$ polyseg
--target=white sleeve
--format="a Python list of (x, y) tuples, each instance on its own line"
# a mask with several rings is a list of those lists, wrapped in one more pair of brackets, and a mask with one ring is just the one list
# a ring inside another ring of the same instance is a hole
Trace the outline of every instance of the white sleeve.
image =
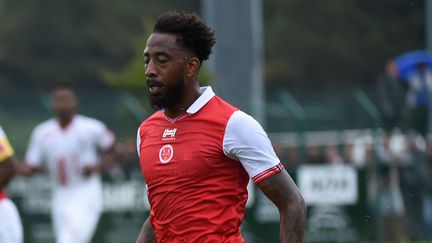
[(41, 136), (40, 130), (37, 128), (35, 128), (32, 133), (25, 157), (25, 160), (28, 165), (38, 167), (42, 164), (44, 158), (44, 154), (42, 145)]
[(140, 129), (139, 127), (137, 131), (136, 146), (138, 157), (140, 157), (140, 146), (141, 142), (140, 133)]
[(104, 124), (100, 122), (97, 126), (96, 129), (95, 139), (97, 147), (103, 150), (107, 150), (108, 149), (114, 144), (115, 140), (115, 138), (113, 134)]
[(229, 157), (236, 160), (239, 160), (254, 182), (257, 183), (269, 177), (274, 174), (279, 173), (283, 168), (278, 158), (266, 133), (260, 124), (252, 117), (241, 111), (236, 111), (231, 116), (227, 124), (223, 142), (224, 153)]

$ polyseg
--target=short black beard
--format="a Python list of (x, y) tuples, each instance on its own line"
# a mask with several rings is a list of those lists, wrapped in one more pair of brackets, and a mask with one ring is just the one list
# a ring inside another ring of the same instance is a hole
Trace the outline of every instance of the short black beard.
[(185, 96), (185, 92), (186, 88), (185, 83), (183, 79), (178, 79), (174, 86), (165, 86), (166, 91), (164, 96), (156, 96), (150, 95), (149, 97), (150, 99), (150, 103), (154, 110), (159, 110), (169, 108), (167, 109), (172, 108), (179, 104)]

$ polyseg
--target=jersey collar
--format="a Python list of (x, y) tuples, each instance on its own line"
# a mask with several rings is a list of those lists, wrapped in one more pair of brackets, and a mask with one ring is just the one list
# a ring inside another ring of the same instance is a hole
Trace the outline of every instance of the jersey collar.
[(188, 108), (186, 112), (189, 114), (193, 114), (197, 112), (206, 104), (215, 96), (215, 94), (210, 86), (206, 86), (204, 87), (200, 87), (200, 92), (201, 94), (197, 100)]

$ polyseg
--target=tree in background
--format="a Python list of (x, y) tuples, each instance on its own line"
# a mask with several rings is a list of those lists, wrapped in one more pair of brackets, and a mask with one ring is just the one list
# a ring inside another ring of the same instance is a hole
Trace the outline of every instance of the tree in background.
[(374, 84), (377, 75), (383, 69), (385, 61), (391, 56), (397, 55), (408, 50), (425, 48), (424, 17), (424, 1), (389, 0), (379, 1), (368, 1), (360, 0), (348, 1), (342, 0), (326, 1), (312, 0), (308, 1), (296, 0), (287, 1), (273, 0), (264, 1), (266, 65), (266, 81), (275, 86), (289, 86), (293, 87), (314, 85), (314, 86), (369, 85)]
[[(19, 86), (23, 85), (40, 86), (58, 79), (70, 80), (78, 83), (82, 86), (101, 86), (102, 82), (101, 69), (122, 70), (136, 55), (136, 39), (142, 37), (145, 32), (145, 22), (149, 19), (153, 19), (167, 8), (168, 1), (156, 1), (152, 2), (136, 0), (119, 1), (111, 0), (96, 0), (92, 1), (82, 0), (65, 1), (47, 0), (34, 1), (30, 0), (17, 1), (13, 0), (0, 0), (0, 79), (4, 86), (5, 81), (11, 86)], [(185, 3), (190, 5), (191, 0)]]
[[(129, 0), (122, 1), (110, 0), (71, 0), (67, 1), (45, 0), (0, 0), (0, 87), (15, 86), (46, 87), (46, 84), (56, 79), (72, 80), (82, 86), (106, 86), (106, 71), (122, 75), (132, 69), (138, 69), (144, 43), (136, 43), (145, 38), (150, 31), (146, 26), (164, 11), (174, 9), (200, 12), (200, 0), (171, 1), (167, 0), (153, 1)], [(399, 54), (407, 50), (425, 48), (424, 21), (424, 1), (388, 0), (379, 1), (345, 0), (324, 1), (312, 0), (308, 1), (294, 0), (264, 0), (263, 5), (264, 15), (266, 80), (270, 87), (288, 87), (347, 84), (352, 85), (372, 84), (388, 57)], [(138, 75), (128, 77), (127, 83), (139, 83)]]

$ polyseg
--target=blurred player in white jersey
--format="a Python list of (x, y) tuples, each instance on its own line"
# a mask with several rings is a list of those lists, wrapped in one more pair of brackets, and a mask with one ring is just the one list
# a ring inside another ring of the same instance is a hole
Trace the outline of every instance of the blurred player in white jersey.
[(11, 200), (7, 196), (3, 189), (14, 174), (14, 165), (13, 160), (15, 160), (14, 155), (14, 151), (11, 146), (4, 132), (0, 125), (0, 243), (23, 243), (23, 231), (21, 221), (17, 209)]
[(53, 86), (51, 91), (52, 101), (52, 107), (56, 117), (39, 124), (33, 131), (26, 155), (26, 164), (19, 170), (24, 174), (31, 174), (42, 169), (43, 162), (52, 178), (53, 186), (52, 209), (52, 221), (57, 243), (86, 243), (90, 242), (96, 229), (102, 210), (102, 186), (100, 172), (112, 163), (115, 155), (115, 138), (102, 122), (76, 113), (78, 101), (73, 88), (67, 84), (61, 83)]

